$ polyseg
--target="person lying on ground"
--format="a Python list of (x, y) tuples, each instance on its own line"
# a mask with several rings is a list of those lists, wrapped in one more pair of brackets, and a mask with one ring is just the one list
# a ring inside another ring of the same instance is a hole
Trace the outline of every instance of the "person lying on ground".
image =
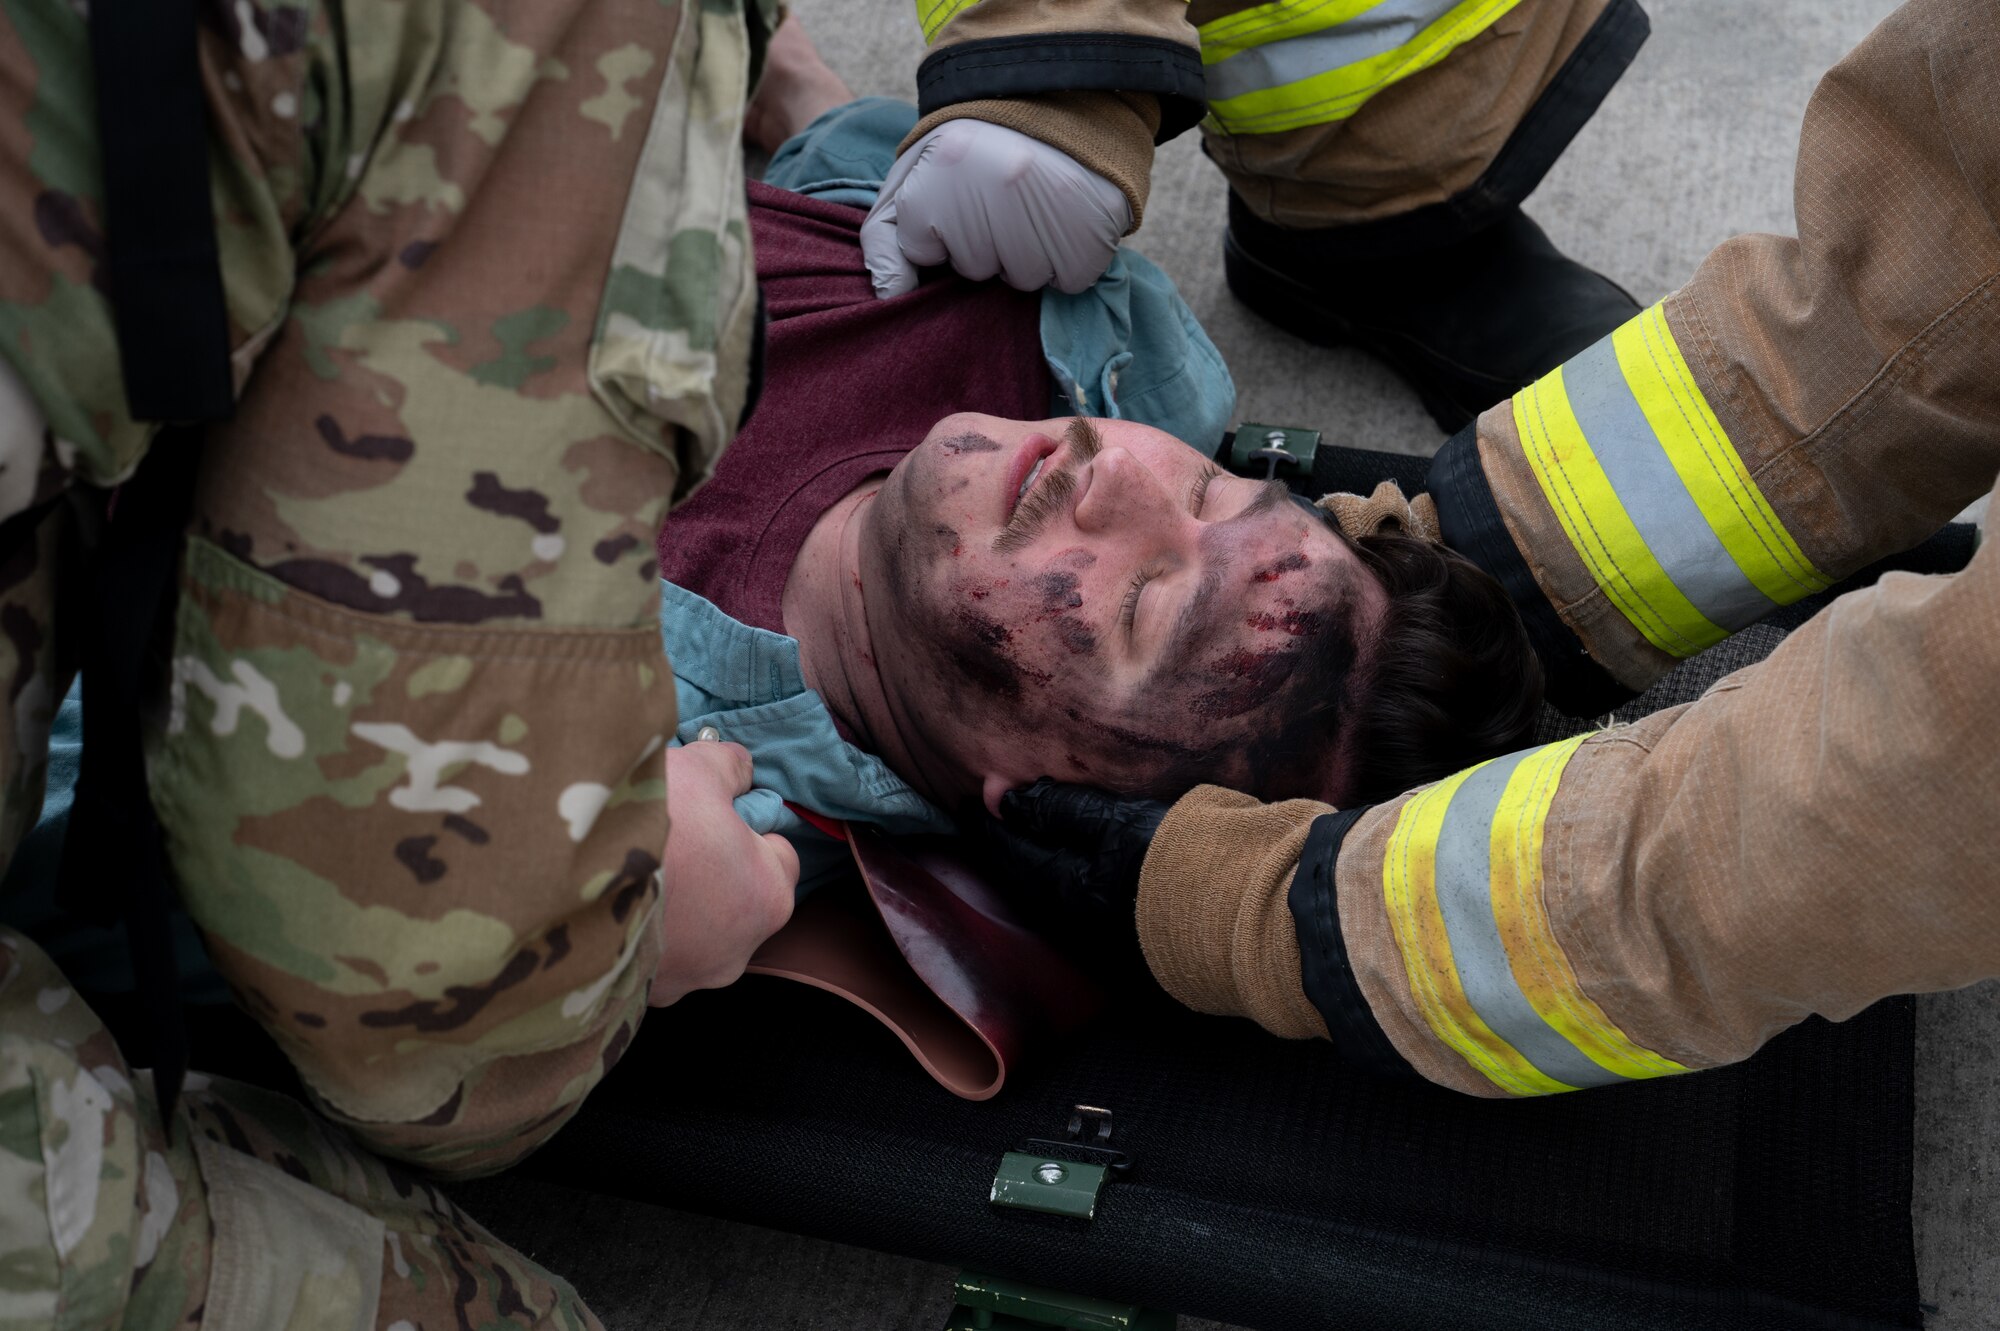
[[(1029, 294), (947, 275), (891, 302), (874, 299), (857, 235), (869, 195), (916, 111), (872, 98), (823, 110), (775, 152), (765, 183), (752, 187), (751, 221), (770, 324), (765, 393), (741, 437), (661, 533), (662, 629), (678, 683), (678, 747), (669, 752), (666, 950), (725, 919), (744, 937), (782, 925), (794, 895), (846, 871), (847, 852), (797, 811), (871, 823), (896, 834), (945, 832), (994, 808), (1002, 792), (1045, 775), (1167, 797), (1207, 780), (1277, 799), (1299, 794), (1338, 800), (1399, 791), (1519, 742), (1538, 711), (1541, 676), (1513, 609), (1492, 579), (1428, 541), (1389, 533), (1356, 541), (1282, 485), (1229, 475), (1208, 459), (1234, 403), (1221, 360), (1159, 270), (1129, 252), (1088, 292)], [(697, 966), (703, 985), (734, 979), (759, 937), (718, 966)], [(774, 70), (811, 53), (786, 27), (773, 49)], [(668, 965), (654, 1001), (684, 993), (689, 974)], [(758, 118), (768, 136), (796, 123), (797, 111)], [(705, 731), (744, 751), (698, 752)]]

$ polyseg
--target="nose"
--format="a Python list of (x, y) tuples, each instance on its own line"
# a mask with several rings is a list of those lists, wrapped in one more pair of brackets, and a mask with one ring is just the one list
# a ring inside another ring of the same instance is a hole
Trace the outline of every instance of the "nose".
[(1174, 515), (1173, 499), (1159, 479), (1142, 462), (1122, 447), (1105, 447), (1090, 463), (1089, 483), (1074, 511), (1074, 520), (1079, 529), (1088, 532), (1107, 532), (1149, 525)]

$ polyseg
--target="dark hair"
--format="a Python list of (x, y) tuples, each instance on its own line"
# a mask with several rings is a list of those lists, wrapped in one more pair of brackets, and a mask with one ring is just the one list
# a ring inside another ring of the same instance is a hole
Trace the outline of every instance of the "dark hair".
[[(1353, 539), (1339, 535), (1386, 594), (1386, 607), (1374, 624), (1359, 632), (1351, 620), (1301, 642), (1301, 650), (1282, 659), (1281, 676), (1270, 681), (1273, 727), (1248, 740), (1229, 763), (1210, 755), (1205, 771), (1165, 773), (1176, 794), (1200, 780), (1224, 781), (1266, 800), (1305, 797), (1345, 806), (1386, 800), (1492, 757), (1526, 746), (1543, 697), (1543, 674), (1516, 609), (1497, 581), (1463, 557), (1428, 541), (1395, 533)], [(1352, 605), (1350, 597), (1336, 595), (1335, 606)]]
[[(1495, 756), (1527, 746), (1543, 699), (1544, 677), (1519, 615), (1499, 582), (1461, 556), (1429, 541), (1394, 533), (1349, 539), (1326, 514), (1318, 514), (1356, 555), (1366, 575), (1344, 573), (1325, 587), (1328, 601), (1293, 613), (1324, 628), (1292, 638), (1293, 650), (1248, 658), (1241, 678), (1218, 690), (1203, 681), (1185, 702), (1190, 717), (1234, 717), (1261, 708), (1265, 720), (1247, 737), (1165, 741), (1138, 730), (1117, 732), (1119, 740), (1157, 757), (1146, 778), (1119, 786), (1122, 793), (1172, 800), (1202, 782), (1221, 782), (1266, 800), (1306, 797), (1344, 806), (1385, 800)], [(1386, 608), (1364, 632), (1351, 616), (1355, 601), (1346, 583), (1364, 575), (1386, 593)]]
[(1543, 700), (1544, 676), (1517, 611), (1499, 582), (1465, 558), (1432, 542), (1398, 534), (1379, 534), (1351, 542), (1363, 563), (1387, 592), (1387, 608), (1367, 640), (1346, 691), (1342, 745), (1349, 756), (1339, 797), (1347, 805), (1388, 799), (1482, 761), (1527, 745)]

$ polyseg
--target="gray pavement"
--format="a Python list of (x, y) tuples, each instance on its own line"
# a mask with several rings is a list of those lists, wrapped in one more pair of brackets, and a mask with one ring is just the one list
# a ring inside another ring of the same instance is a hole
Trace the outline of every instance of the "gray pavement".
[[(1791, 231), (1792, 156), (1805, 103), (1817, 77), (1895, 6), (1885, 0), (1646, 0), (1655, 31), (1631, 72), (1528, 204), (1559, 245), (1651, 301), (1681, 284), (1712, 245), (1740, 231)], [(467, 1193), (476, 1215), (482, 1198), (510, 1219), (505, 1232), (574, 1280), (613, 1328), (737, 1329), (936, 1328), (949, 1305), (950, 1270), (814, 1240), (504, 1180)], [(1923, 1299), (1932, 1331), (2000, 1329), (2000, 983), (1920, 1000), (1914, 1223)], [(1324, 352), (1270, 329), (1236, 306), (1224, 287), (1219, 254), (1224, 188), (1189, 134), (1163, 150), (1144, 229), (1133, 243), (1173, 274), (1234, 369), (1243, 418), (1320, 425), (1334, 442), (1426, 455), (1441, 438), (1412, 395), (1378, 365), (1354, 353)], [(792, 0), (829, 62), (859, 94), (908, 95), (922, 48), (907, 0)]]

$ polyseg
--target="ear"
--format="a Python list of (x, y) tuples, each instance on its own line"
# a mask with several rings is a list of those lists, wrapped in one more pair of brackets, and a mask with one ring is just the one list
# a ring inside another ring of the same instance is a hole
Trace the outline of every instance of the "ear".
[(1004, 794), (1022, 784), (989, 771), (982, 779), (982, 796), (984, 804), (989, 814), (997, 820), (1000, 816), (1000, 800)]

